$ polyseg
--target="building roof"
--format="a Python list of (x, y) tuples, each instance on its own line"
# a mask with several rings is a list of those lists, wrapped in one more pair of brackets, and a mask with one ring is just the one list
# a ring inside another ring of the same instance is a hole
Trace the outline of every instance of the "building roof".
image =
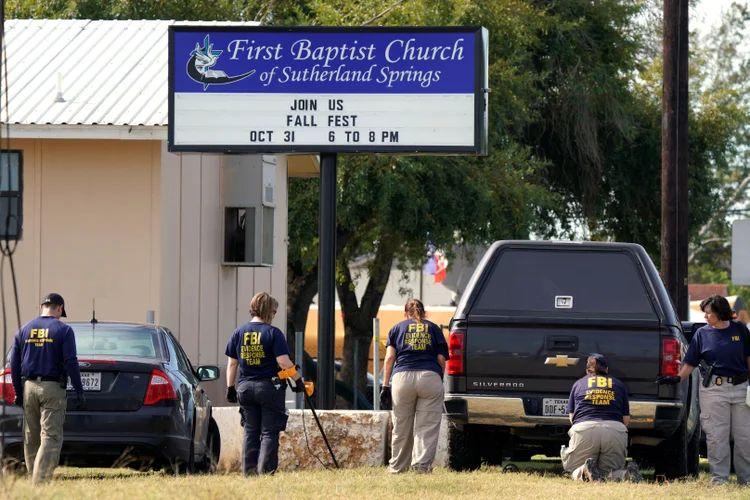
[[(174, 24), (189, 24), (255, 26), (258, 22), (179, 22), (168, 20), (8, 20), (5, 24), (7, 51), (9, 121), (11, 125), (98, 125), (164, 127), (168, 121), (168, 26)], [(1, 121), (6, 123), (5, 88), (3, 84)], [(59, 76), (63, 102), (56, 102)]]
[(728, 286), (724, 284), (692, 284), (688, 284), (688, 294), (692, 302), (693, 301), (700, 301), (712, 295), (716, 295), (727, 296), (728, 290)]

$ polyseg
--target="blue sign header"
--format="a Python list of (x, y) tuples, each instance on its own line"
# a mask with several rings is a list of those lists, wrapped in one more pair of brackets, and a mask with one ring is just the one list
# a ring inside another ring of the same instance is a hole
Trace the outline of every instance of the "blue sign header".
[(202, 32), (195, 27), (186, 28), (171, 27), (170, 64), (172, 91), (178, 93), (284, 93), (307, 94), (474, 94), (477, 90), (477, 65), (483, 63), (477, 59), (477, 49), (481, 36), (480, 30), (391, 30), (311, 31), (247, 28), (217, 29), (208, 25)]

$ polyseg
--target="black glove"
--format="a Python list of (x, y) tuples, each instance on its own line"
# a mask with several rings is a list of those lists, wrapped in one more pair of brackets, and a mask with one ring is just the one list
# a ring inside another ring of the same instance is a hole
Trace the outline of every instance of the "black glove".
[(391, 386), (383, 386), (380, 393), (380, 410), (392, 410), (392, 401)]
[(661, 376), (657, 378), (656, 383), (660, 385), (675, 385), (681, 382), (681, 376)]
[(300, 378), (296, 380), (294, 386), (292, 387), (292, 391), (296, 393), (300, 393), (305, 391), (305, 387), (304, 380), (302, 376), (300, 376)]
[(86, 404), (86, 399), (84, 394), (82, 393), (77, 393), (76, 395), (77, 399), (76, 404), (76, 410), (79, 411), (85, 410)]
[(14, 403), (15, 405), (20, 407), (23, 408), (23, 396), (21, 395), (16, 395), (14, 399)]
[(233, 403), (238, 403), (236, 387), (232, 386), (228, 386), (230, 387), (227, 387), (226, 398), (228, 402)]

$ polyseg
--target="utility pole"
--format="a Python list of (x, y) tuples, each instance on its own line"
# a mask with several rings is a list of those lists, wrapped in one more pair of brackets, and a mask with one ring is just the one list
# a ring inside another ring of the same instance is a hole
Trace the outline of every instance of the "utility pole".
[(662, 228), (661, 277), (675, 305), (681, 320), (689, 320), (689, 309), (687, 287), (688, 253), (688, 32), (688, 0), (664, 0), (663, 71), (662, 166)]

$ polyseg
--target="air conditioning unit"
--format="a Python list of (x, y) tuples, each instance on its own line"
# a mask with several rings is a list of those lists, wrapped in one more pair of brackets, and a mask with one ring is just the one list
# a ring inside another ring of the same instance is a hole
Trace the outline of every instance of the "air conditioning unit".
[(225, 155), (223, 164), (222, 187), (224, 233), (223, 266), (248, 266), (269, 267), (274, 265), (274, 254), (276, 171), (275, 158), (271, 156), (251, 155)]

